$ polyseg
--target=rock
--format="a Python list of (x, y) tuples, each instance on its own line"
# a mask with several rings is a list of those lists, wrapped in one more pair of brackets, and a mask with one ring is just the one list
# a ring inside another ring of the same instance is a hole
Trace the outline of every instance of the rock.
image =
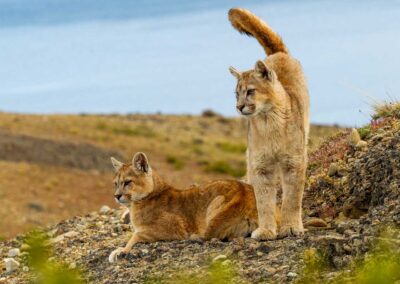
[(44, 210), (44, 208), (42, 204), (41, 203), (33, 202), (29, 202), (27, 205), (28, 208), (38, 212), (43, 212)]
[(104, 205), (100, 208), (99, 212), (102, 214), (106, 214), (110, 212), (111, 210), (111, 208), (109, 206), (105, 205)]
[(8, 256), (12, 258), (13, 257), (20, 255), (20, 249), (16, 248), (13, 248), (8, 251)]
[(28, 266), (23, 266), (22, 270), (24, 271), (22, 272), (29, 272), (30, 270)]
[(334, 176), (338, 173), (339, 169), (338, 165), (336, 163), (332, 163), (329, 168), (328, 171), (327, 175), (331, 177)]
[(224, 260), (221, 264), (223, 266), (230, 266), (232, 263), (232, 261), (227, 259), (228, 260)]
[(357, 130), (358, 129), (353, 128), (352, 129), (349, 135), (348, 140), (348, 141), (351, 146), (356, 146), (361, 140), (359, 133)]
[(64, 241), (65, 238), (72, 238), (78, 235), (79, 235), (79, 233), (75, 231), (70, 231), (68, 232), (58, 236), (55, 238), (51, 239), (50, 243), (58, 243)]
[(20, 248), (20, 249), (22, 252), (29, 251), (31, 247), (27, 244), (23, 243)]
[(287, 275), (287, 277), (292, 279), (296, 277), (297, 277), (297, 273), (292, 272), (288, 272)]
[(4, 262), (6, 267), (6, 271), (8, 272), (12, 272), (16, 270), (20, 265), (20, 263), (12, 258), (7, 258), (3, 260), (5, 261)]
[(309, 220), (305, 222), (304, 226), (307, 227), (318, 227), (322, 228), (323, 227), (327, 227), (328, 225), (323, 219), (317, 218), (310, 218)]
[(358, 149), (363, 149), (367, 148), (368, 144), (366, 141), (362, 141), (362, 140), (360, 141), (354, 146)]

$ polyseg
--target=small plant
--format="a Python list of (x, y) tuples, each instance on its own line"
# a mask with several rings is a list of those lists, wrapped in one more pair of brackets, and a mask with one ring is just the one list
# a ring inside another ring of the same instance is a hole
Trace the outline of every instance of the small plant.
[(325, 269), (327, 265), (322, 253), (316, 249), (314, 248), (309, 248), (311, 249), (307, 249), (303, 252), (304, 268), (302, 273), (302, 277), (296, 281), (296, 283), (301, 284), (306, 284), (319, 283), (317, 280), (321, 272)]
[(244, 164), (240, 164), (239, 166), (235, 167), (231, 166), (231, 165), (224, 161), (217, 161), (207, 165), (205, 169), (206, 169), (207, 172), (213, 172), (230, 175), (234, 177), (241, 177), (245, 175), (246, 171)]
[(49, 259), (52, 255), (52, 249), (49, 243), (49, 241), (45, 233), (37, 231), (34, 231), (27, 235), (25, 242), (29, 247), (27, 260), (31, 273), (35, 273), (37, 280), (35, 283), (44, 284), (84, 284), (80, 272), (76, 269), (69, 269), (64, 262), (50, 261)]
[(166, 162), (174, 166), (175, 169), (178, 170), (183, 169), (185, 165), (184, 161), (175, 156), (172, 155), (168, 155), (166, 158)]
[(370, 137), (371, 133), (371, 125), (367, 125), (363, 127), (358, 129), (358, 133), (359, 133), (361, 139), (364, 140)]
[[(398, 246), (398, 240), (399, 230), (388, 227), (378, 236), (377, 241), (370, 251), (363, 260), (355, 261), (346, 269), (328, 282), (334, 284), (350, 284), (354, 283), (361, 284), (392, 284), (397, 283), (400, 279), (400, 250)], [(303, 259), (305, 264), (300, 277), (296, 282), (303, 284), (322, 283), (322, 273), (328, 271), (329, 267), (325, 257), (315, 249), (311, 248), (304, 251)]]
[[(178, 272), (167, 278), (162, 277), (160, 278), (150, 278), (144, 283), (148, 284), (165, 283), (172, 284), (196, 284), (200, 283), (209, 284), (225, 284), (236, 283), (234, 280), (240, 278), (235, 267), (229, 259), (224, 261), (218, 261), (214, 262), (207, 266), (203, 272), (195, 274), (188, 271), (184, 271)], [(241, 281), (237, 283), (247, 283), (244, 279), (240, 279)]]
[(373, 107), (375, 113), (372, 117), (373, 119), (377, 119), (387, 117), (391, 117), (400, 118), (400, 102), (398, 102), (394, 100), (395, 101), (385, 101), (381, 103), (376, 103)]
[(224, 152), (235, 153), (245, 153), (247, 149), (247, 147), (245, 144), (241, 143), (236, 143), (224, 142), (220, 142), (215, 145)]
[(112, 132), (115, 134), (123, 135), (128, 136), (141, 136), (150, 138), (156, 136), (155, 132), (149, 128), (145, 126), (129, 127), (131, 126), (120, 126), (112, 128)]

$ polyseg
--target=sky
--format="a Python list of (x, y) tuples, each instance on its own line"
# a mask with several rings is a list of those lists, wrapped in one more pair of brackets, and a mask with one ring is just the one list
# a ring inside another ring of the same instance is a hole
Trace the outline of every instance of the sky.
[(283, 39), (292, 54), (302, 63), (309, 85), (311, 105), (311, 119), (313, 123), (359, 126), (369, 121), (371, 104), (385, 100), (395, 100), (400, 95), (400, 0), (303, 1), (285, 0), (255, 1), (217, 0), (195, 1), (173, 0), (0, 0), (0, 111), (31, 113), (141, 113), (199, 114), (205, 109), (212, 109), (226, 116), (237, 116), (235, 108), (235, 80), (227, 70), (231, 65), (240, 70), (252, 69), (256, 60), (265, 58), (263, 50), (255, 40), (239, 34), (231, 26), (227, 18), (229, 8), (237, 6), (247, 8), (265, 20)]

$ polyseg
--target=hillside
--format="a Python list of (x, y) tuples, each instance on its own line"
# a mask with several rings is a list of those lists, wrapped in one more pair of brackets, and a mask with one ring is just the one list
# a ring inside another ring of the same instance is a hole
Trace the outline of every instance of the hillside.
[[(0, 196), (2, 203), (0, 210), (0, 238), (8, 238), (36, 227), (55, 223), (68, 218), (95, 210), (104, 204), (114, 207), (111, 183), (113, 174), (109, 158), (113, 156), (122, 160), (128, 160), (137, 150), (146, 152), (155, 168), (170, 182), (181, 187), (221, 177), (241, 177), (245, 169), (244, 152), (246, 148), (245, 141), (245, 124), (238, 118), (225, 118), (208, 111), (202, 116), (132, 115), (28, 115), (0, 113)], [(340, 128), (324, 126), (312, 126), (310, 144), (313, 149), (326, 137), (337, 132)]]
[[(249, 239), (238, 239), (231, 243), (214, 240), (207, 242), (193, 241), (160, 242), (152, 244), (139, 244), (127, 255), (120, 258), (116, 265), (108, 263), (107, 257), (113, 249), (125, 243), (129, 236), (129, 226), (120, 219), (121, 211), (107, 208), (82, 216), (75, 217), (50, 227), (46, 231), (54, 250), (49, 266), (55, 278), (59, 274), (73, 276), (78, 266), (81, 270), (81, 279), (93, 283), (236, 283), (273, 282), (322, 283), (394, 283), (400, 280), (400, 203), (400, 174), (398, 166), (400, 162), (400, 115), (391, 112), (373, 120), (372, 124), (355, 131), (345, 131), (327, 140), (315, 151), (311, 152), (308, 174), (308, 184), (304, 200), (304, 219), (307, 229), (304, 238), (291, 238), (259, 243)], [(0, 244), (0, 253), (4, 259), (11, 248), (21, 248), (24, 252), (14, 257), (20, 264), (15, 271), (0, 273), (0, 280), (27, 284), (35, 275), (28, 272), (28, 263), (32, 256), (32, 242), (23, 235)], [(53, 265), (57, 262), (66, 264), (67, 269), (62, 270)], [(41, 277), (49, 277), (48, 270), (41, 270), (46, 271)]]

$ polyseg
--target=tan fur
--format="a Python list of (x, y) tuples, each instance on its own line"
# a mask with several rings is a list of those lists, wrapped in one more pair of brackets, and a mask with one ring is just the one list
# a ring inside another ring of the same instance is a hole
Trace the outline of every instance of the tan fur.
[(131, 164), (123, 164), (113, 159), (113, 164), (116, 169), (116, 173), (114, 181), (115, 187), (115, 196), (121, 204), (130, 205), (131, 224), (134, 230), (133, 236), (125, 247), (114, 250), (109, 257), (110, 262), (114, 262), (119, 254), (128, 252), (136, 242), (152, 242), (164, 240), (180, 240), (192, 238), (212, 239), (210, 238), (229, 239), (248, 236), (257, 226), (257, 212), (254, 192), (250, 185), (234, 180), (222, 180), (212, 182), (200, 187), (194, 186), (184, 190), (177, 189), (169, 185), (153, 171), (148, 163), (146, 156), (142, 153), (137, 153)]
[(306, 161), (306, 152), (309, 128), (309, 101), (306, 81), (300, 63), (288, 54), (287, 49), (280, 38), (262, 21), (245, 9), (232, 9), (229, 13), (229, 18), (235, 28), (255, 37), (264, 48), (268, 56), (266, 60), (257, 62), (254, 69), (244, 72), (240, 72), (231, 67), (230, 71), (238, 80), (236, 89), (237, 97), (237, 110), (248, 118), (247, 181), (253, 185), (256, 197), (259, 220), (259, 228), (253, 232), (252, 237), (259, 239), (274, 239), (277, 235), (277, 226), (274, 215), (276, 203), (276, 192), (280, 182), (282, 186), (283, 194), (281, 212), (281, 224), (279, 230), (279, 235), (284, 236), (291, 234), (297, 235), (303, 232), (301, 210), (305, 179)]

